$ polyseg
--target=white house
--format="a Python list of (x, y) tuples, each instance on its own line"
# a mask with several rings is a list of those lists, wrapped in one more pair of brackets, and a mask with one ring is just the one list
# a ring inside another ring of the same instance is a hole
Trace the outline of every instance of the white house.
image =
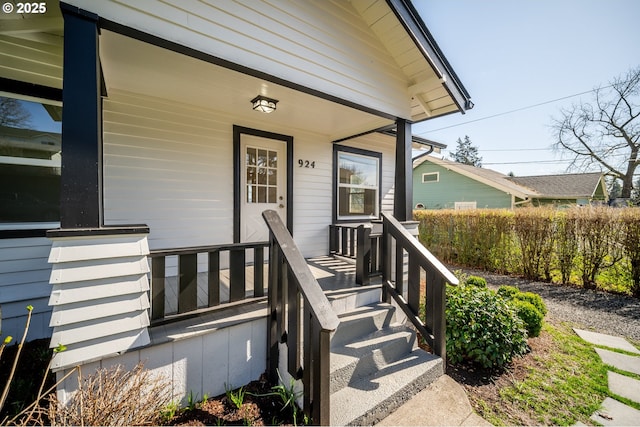
[[(400, 221), (412, 220), (412, 144), (411, 123), (471, 109), (471, 99), (409, 0), (263, 1), (161, 1), (73, 0), (47, 3), (43, 14), (3, 14), (0, 24), (0, 98), (31, 118), (2, 125), (61, 135), (62, 147), (54, 162), (35, 162), (36, 151), (16, 150), (0, 153), (3, 201), (0, 210), (0, 300), (3, 334), (19, 335), (28, 303), (35, 307), (30, 339), (50, 337), (52, 346), (63, 343), (70, 349), (56, 357), (54, 368), (60, 372), (79, 364), (147, 360), (147, 366), (166, 372), (174, 381), (174, 394), (182, 399), (188, 391), (218, 393), (225, 382), (240, 386), (261, 374), (268, 364), (267, 311), (250, 304), (264, 304), (263, 291), (254, 289), (250, 301), (239, 305), (252, 286), (218, 296), (211, 281), (204, 303), (196, 290), (200, 276), (209, 269), (243, 271), (260, 257), (267, 260), (269, 233), (261, 212), (276, 211), (305, 259), (329, 254), (329, 225), (369, 222), (387, 212)], [(60, 203), (53, 219), (37, 202), (58, 189)], [(220, 372), (206, 367), (206, 353), (224, 348)], [(17, 200), (33, 200), (22, 216), (8, 213)], [(177, 286), (180, 302), (164, 304)]]

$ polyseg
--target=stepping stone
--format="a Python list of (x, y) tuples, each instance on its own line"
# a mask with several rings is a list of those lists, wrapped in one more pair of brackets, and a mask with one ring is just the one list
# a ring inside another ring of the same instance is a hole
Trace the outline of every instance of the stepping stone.
[(605, 364), (616, 368), (623, 371), (640, 375), (640, 357), (631, 356), (599, 348), (595, 348), (595, 350)]
[[(635, 402), (640, 403), (640, 380), (639, 380), (609, 371), (608, 374), (608, 387), (611, 392), (622, 397), (626, 398)], [(640, 423), (640, 418), (638, 418), (636, 422)]]
[(584, 340), (592, 344), (622, 350), (633, 353), (640, 354), (640, 351), (623, 338), (594, 332), (577, 329), (573, 328), (574, 332)]
[(606, 398), (602, 405), (602, 408), (594, 413), (590, 418), (594, 421), (605, 426), (636, 426), (639, 424), (640, 416), (640, 411), (617, 401), (611, 398)]

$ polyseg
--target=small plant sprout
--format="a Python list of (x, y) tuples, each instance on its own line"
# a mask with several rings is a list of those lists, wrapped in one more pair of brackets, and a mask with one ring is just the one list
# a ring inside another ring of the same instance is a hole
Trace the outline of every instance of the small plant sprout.
[(237, 409), (241, 408), (244, 402), (245, 392), (244, 387), (240, 387), (235, 393), (232, 389), (227, 389), (226, 392), (227, 397), (234, 405)]
[(13, 337), (11, 336), (7, 336), (4, 340), (2, 344), (0, 346), (0, 360), (5, 347), (12, 341)]
[(170, 401), (161, 411), (161, 419), (166, 422), (167, 422), (174, 418), (176, 414), (179, 410), (179, 406), (178, 402), (174, 401)]
[(290, 379), (290, 384), (288, 388), (284, 386), (284, 382), (278, 370), (278, 376), (280, 380), (280, 384), (272, 387), (272, 389), (281, 399), (283, 403), (281, 410), (285, 410), (287, 407), (291, 407), (294, 421), (294, 425), (297, 426), (298, 406), (297, 408), (296, 400), (303, 394), (300, 392), (295, 392), (295, 379), (293, 378)]
[(24, 330), (23, 336), (18, 346), (10, 373), (4, 388), (0, 397), (0, 412), (4, 406), (6, 400), (8, 395), (11, 383), (15, 374), (15, 373), (20, 355), (22, 349), (27, 336), (32, 316), (33, 306), (27, 306), (28, 314)]
[(53, 349), (53, 351), (55, 354), (63, 352), (67, 350), (67, 347), (64, 345), (60, 343), (59, 342), (58, 346)]

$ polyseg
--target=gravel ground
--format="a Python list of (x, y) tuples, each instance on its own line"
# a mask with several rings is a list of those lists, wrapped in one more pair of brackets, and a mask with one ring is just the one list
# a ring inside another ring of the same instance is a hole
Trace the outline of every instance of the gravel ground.
[[(619, 335), (640, 343), (640, 300), (625, 296), (561, 285), (539, 282), (534, 282), (520, 278), (467, 269), (461, 269), (466, 273), (480, 276), (486, 279), (490, 287), (494, 288), (500, 285), (512, 285), (517, 287), (522, 291), (528, 291), (538, 293), (544, 300), (548, 309), (548, 315), (558, 320), (576, 323), (578, 327), (612, 335)], [(452, 271), (461, 268), (452, 266)]]

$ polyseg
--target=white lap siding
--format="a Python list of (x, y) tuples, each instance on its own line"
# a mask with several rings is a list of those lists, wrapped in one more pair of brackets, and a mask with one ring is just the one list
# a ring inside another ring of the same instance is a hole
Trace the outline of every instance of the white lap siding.
[(306, 87), (401, 117), (410, 117), (410, 107), (407, 96), (408, 81), (396, 62), (349, 1), (314, 1), (256, 0), (224, 1), (136, 0), (135, 2), (111, 0), (68, 0), (69, 3), (113, 21), (252, 69), (261, 71)]
[[(327, 136), (296, 129), (273, 126), (267, 123), (239, 123), (223, 113), (145, 96), (113, 90), (104, 103), (104, 191), (105, 223), (109, 225), (126, 224), (147, 224), (150, 228), (149, 243), (151, 250), (232, 243), (233, 239), (233, 157), (232, 129), (234, 124), (293, 136), (293, 227), (295, 239), (305, 257), (328, 254), (328, 227), (332, 220), (333, 147)], [(391, 137), (375, 133), (341, 143), (382, 153), (382, 187), (383, 211), (392, 208), (395, 140)], [(300, 167), (298, 160), (313, 162), (314, 167)]]
[(233, 241), (232, 122), (214, 112), (158, 99), (113, 91), (104, 103), (104, 215), (106, 224), (147, 224), (150, 228), (149, 244), (151, 249), (160, 249), (228, 243)]
[(51, 331), (49, 324), (51, 313), (48, 303), (51, 288), (49, 284), (50, 266), (47, 261), (52, 243), (47, 238), (0, 239), (0, 305), (2, 312), (2, 339), (10, 335), (19, 340), (22, 336), (27, 316), (26, 306), (30, 305), (34, 307), (28, 336), (28, 340), (50, 337)]

